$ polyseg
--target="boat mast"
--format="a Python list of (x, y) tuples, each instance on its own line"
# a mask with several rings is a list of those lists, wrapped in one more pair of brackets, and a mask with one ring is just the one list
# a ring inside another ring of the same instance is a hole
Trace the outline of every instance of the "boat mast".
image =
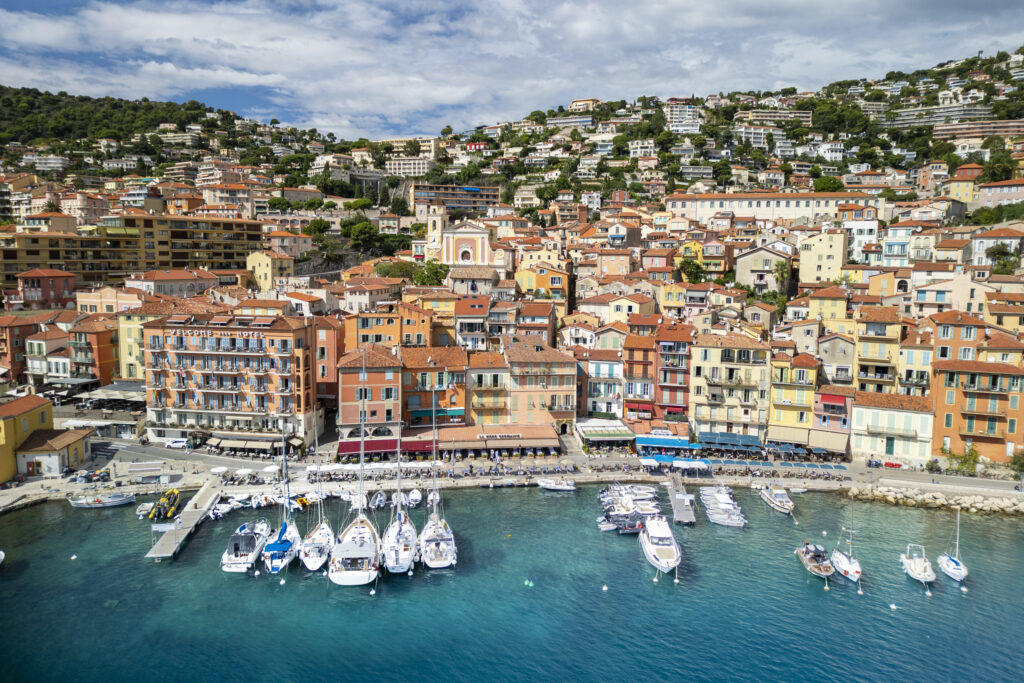
[(960, 522), (960, 510), (958, 507), (957, 514), (957, 521), (956, 536), (954, 552), (954, 558), (959, 561), (959, 544)]
[(282, 413), (282, 425), (281, 429), (282, 441), (282, 457), (283, 465), (282, 465), (284, 480), (285, 494), (284, 507), (285, 505), (284, 521), (288, 521), (291, 519), (290, 496), (290, 487), (286, 448), (287, 448), (285, 429), (283, 424), (284, 420), (284, 413)]
[(397, 496), (394, 507), (395, 511), (395, 518), (402, 510), (402, 491), (401, 480), (402, 454), (401, 450), (402, 436), (401, 424), (398, 429), (397, 454), (397, 478), (396, 482), (397, 492)]
[(365, 430), (366, 420), (366, 376), (365, 347), (362, 354), (361, 387), (360, 420), (360, 440), (359, 463), (359, 489), (357, 503), (357, 510), (359, 515), (363, 513), (364, 493), (364, 466), (365, 444), (366, 434)]
[[(431, 410), (432, 434), (432, 485), (433, 491), (437, 494), (436, 462), (437, 452), (436, 408), (437, 402), (436, 391), (438, 385), (435, 385), (431, 390), (431, 399), (432, 403)], [(434, 495), (433, 512), (437, 513), (437, 501), (439, 495)]]

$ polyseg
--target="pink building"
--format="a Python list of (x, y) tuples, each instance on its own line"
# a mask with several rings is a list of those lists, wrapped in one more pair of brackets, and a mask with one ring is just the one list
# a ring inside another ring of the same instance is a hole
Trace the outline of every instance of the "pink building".
[(273, 251), (286, 254), (296, 259), (301, 257), (305, 254), (313, 249), (312, 239), (310, 236), (285, 230), (276, 230), (265, 235), (264, 238), (265, 247)]
[(979, 186), (979, 201), (982, 206), (989, 207), (1020, 202), (1024, 202), (1024, 177), (1014, 179), (983, 184)]
[(74, 308), (76, 300), (74, 290), (75, 275), (61, 270), (53, 269), (33, 269), (16, 275), (18, 282), (18, 292), (5, 295), (5, 304), (12, 309), (41, 309)]

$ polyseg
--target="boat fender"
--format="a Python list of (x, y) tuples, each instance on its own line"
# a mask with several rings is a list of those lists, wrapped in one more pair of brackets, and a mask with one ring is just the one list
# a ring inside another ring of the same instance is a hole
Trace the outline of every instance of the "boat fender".
[(844, 570), (843, 573), (844, 576), (848, 576), (848, 570)]

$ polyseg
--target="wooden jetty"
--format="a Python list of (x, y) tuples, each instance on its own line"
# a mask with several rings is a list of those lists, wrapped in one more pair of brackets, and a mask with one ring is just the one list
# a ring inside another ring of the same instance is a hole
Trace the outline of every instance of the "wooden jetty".
[(681, 479), (678, 475), (673, 475), (668, 488), (668, 492), (672, 508), (673, 518), (673, 522), (689, 525), (695, 525), (696, 520), (694, 509), (694, 496), (687, 493)]
[(156, 530), (163, 530), (163, 534), (151, 548), (145, 557), (159, 562), (165, 559), (172, 559), (177, 555), (185, 541), (220, 498), (218, 488), (208, 480), (175, 518), (168, 523), (161, 525), (153, 525)]

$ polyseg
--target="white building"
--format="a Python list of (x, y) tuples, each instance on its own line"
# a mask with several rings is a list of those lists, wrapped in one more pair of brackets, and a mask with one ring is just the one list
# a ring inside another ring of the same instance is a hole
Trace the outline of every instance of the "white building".
[(385, 161), (385, 168), (389, 174), (402, 177), (417, 176), (423, 176), (433, 167), (435, 162), (431, 159), (420, 156), (418, 157), (400, 157)]
[(851, 452), (854, 457), (871, 458), (913, 466), (922, 466), (930, 459), (933, 422), (932, 398), (928, 397), (858, 391), (855, 396), (851, 429)]

